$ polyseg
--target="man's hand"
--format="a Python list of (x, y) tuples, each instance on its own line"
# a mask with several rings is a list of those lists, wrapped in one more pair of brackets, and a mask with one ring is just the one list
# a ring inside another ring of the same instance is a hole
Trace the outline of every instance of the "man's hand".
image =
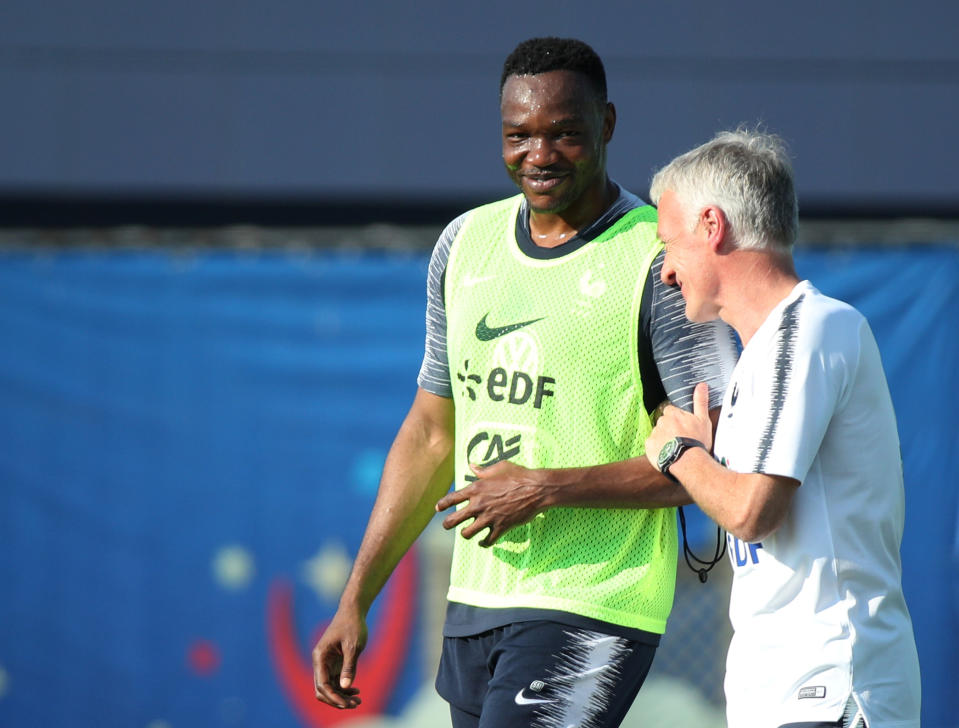
[(674, 437), (683, 436), (698, 440), (704, 444), (709, 452), (712, 448), (713, 425), (709, 413), (709, 394), (708, 385), (703, 382), (696, 386), (693, 396), (693, 412), (690, 413), (672, 405), (667, 405), (663, 410), (645, 444), (645, 454), (650, 463), (658, 470), (658, 455), (665, 443)]
[(332, 621), (315, 646), (312, 653), (315, 694), (317, 699), (334, 707), (344, 709), (355, 709), (361, 702), (358, 689), (351, 686), (355, 677), (356, 662), (367, 641), (367, 628), (364, 620), (357, 615), (350, 615), (338, 610)]
[(490, 547), (509, 529), (528, 522), (547, 507), (545, 492), (539, 471), (531, 470), (507, 461), (502, 461), (489, 467), (483, 468), (471, 466), (478, 479), (466, 487), (446, 495), (437, 502), (435, 511), (439, 512), (466, 502), (464, 507), (446, 516), (442, 523), (443, 527), (449, 530), (470, 519), (475, 519), (460, 532), (463, 537), (469, 539), (488, 527), (490, 532), (478, 543), (484, 547)]

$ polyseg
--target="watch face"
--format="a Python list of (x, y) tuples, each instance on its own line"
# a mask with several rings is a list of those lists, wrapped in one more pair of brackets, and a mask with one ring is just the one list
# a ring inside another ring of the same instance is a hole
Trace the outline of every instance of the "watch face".
[(678, 438), (672, 438), (663, 445), (658, 457), (658, 464), (661, 471), (672, 462), (673, 457), (680, 445)]

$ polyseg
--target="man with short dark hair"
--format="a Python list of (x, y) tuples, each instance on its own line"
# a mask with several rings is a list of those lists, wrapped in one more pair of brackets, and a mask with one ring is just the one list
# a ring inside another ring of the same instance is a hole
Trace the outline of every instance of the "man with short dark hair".
[(825, 296), (796, 274), (791, 253), (799, 221), (792, 171), (781, 141), (773, 135), (741, 130), (725, 133), (672, 161), (654, 177), (650, 193), (659, 206), (659, 232), (666, 248), (662, 280), (682, 289), (688, 318), (699, 323), (721, 318), (737, 331), (744, 347), (728, 387), (715, 436), (707, 409), (708, 385), (696, 387), (693, 413), (667, 406), (645, 446), (652, 465), (678, 480), (703, 511), (727, 531), (734, 576), (729, 610), (734, 633), (729, 650), (725, 687), (729, 728), (919, 728), (920, 703), (919, 667), (910, 618), (901, 586), (900, 546), (904, 519), (904, 491), (896, 420), (877, 345), (866, 319), (850, 305)]
[(681, 296), (660, 280), (661, 246), (655, 235), (656, 211), (607, 177), (605, 152), (617, 122), (601, 61), (589, 46), (577, 40), (538, 38), (521, 43), (505, 62), (501, 81), (502, 153), (508, 173), (522, 194), (466, 212), (445, 228), (433, 252), (428, 277), (427, 345), (416, 398), (388, 456), (373, 513), (335, 617), (314, 650), (315, 689), (319, 700), (347, 709), (358, 704), (354, 662), (366, 639), (365, 614), (395, 565), (435, 513), (457, 505), (443, 525), (457, 530), (437, 691), (449, 702), (455, 728), (548, 725), (618, 726), (644, 680), (673, 603), (677, 547), (675, 511), (668, 506), (689, 501), (683, 492), (649, 465), (642, 453), (654, 409), (666, 398), (689, 403), (694, 383), (705, 377), (720, 394), (736, 357), (731, 331), (721, 324), (692, 325), (683, 318)]

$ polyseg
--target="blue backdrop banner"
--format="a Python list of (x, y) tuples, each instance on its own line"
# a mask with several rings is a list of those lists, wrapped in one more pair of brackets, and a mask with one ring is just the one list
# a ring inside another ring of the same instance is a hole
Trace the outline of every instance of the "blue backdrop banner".
[[(423, 311), (427, 257), (423, 254), (20, 250), (0, 254), (0, 594), (0, 726), (63, 726), (74, 728), (257, 726), (283, 728), (335, 726), (348, 715), (317, 706), (312, 698), (309, 651), (319, 629), (330, 616), (366, 523), (387, 448), (413, 396), (424, 336)], [(898, 414), (907, 486), (907, 520), (903, 546), (904, 584), (914, 620), (923, 672), (924, 726), (955, 727), (959, 699), (952, 683), (959, 670), (957, 493), (959, 489), (959, 342), (959, 246), (918, 246), (804, 250), (796, 257), (800, 272), (824, 292), (854, 303), (870, 320), (881, 348)], [(415, 549), (398, 570), (370, 616), (371, 642), (362, 670), (376, 688), (365, 691), (364, 716), (399, 714), (431, 674), (421, 646), (423, 561)]]

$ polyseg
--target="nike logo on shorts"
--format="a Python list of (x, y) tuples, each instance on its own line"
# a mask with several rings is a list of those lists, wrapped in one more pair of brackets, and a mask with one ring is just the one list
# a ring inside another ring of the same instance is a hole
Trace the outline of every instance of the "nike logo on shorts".
[(524, 693), (527, 688), (523, 688), (515, 696), (514, 700), (517, 705), (525, 705), (549, 703), (554, 702), (554, 700), (538, 698), (529, 698), (524, 695)]

